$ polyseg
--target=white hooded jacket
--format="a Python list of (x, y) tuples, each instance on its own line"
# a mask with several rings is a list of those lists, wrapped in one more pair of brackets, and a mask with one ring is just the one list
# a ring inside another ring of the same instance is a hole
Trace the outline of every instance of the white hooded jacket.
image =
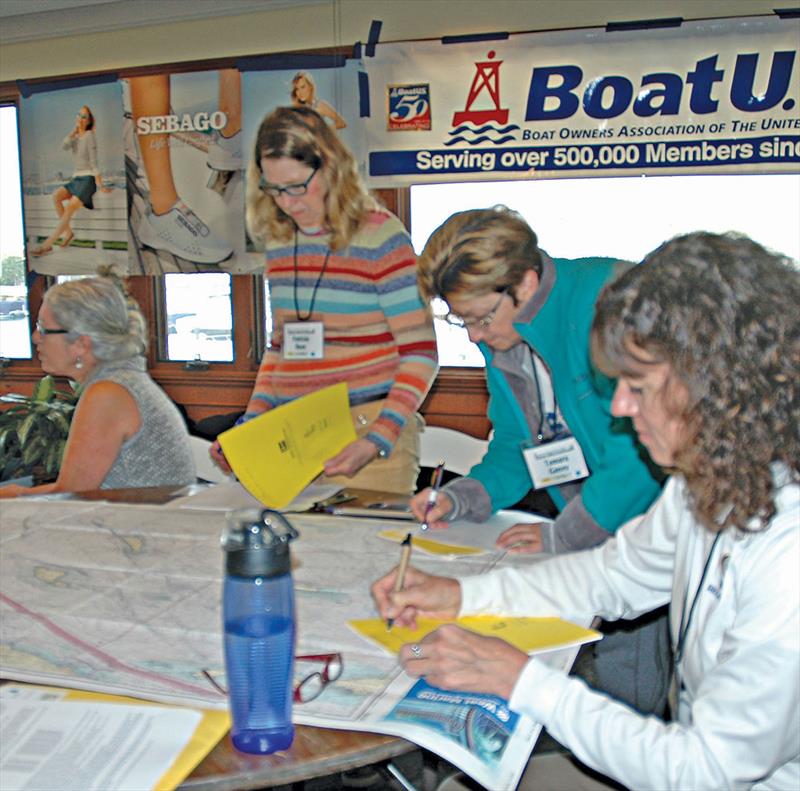
[(521, 674), (510, 699), (511, 708), (541, 723), (585, 764), (629, 787), (639, 789), (800, 789), (800, 486), (788, 482), (784, 471), (776, 497), (777, 512), (767, 529), (759, 532), (723, 531), (714, 548), (704, 577), (703, 573), (716, 535), (699, 524), (692, 515), (683, 478), (673, 477), (647, 514), (628, 523), (603, 546), (524, 567), (508, 568), (485, 576), (462, 579), (462, 614), (486, 612), (522, 615), (601, 616), (606, 619), (631, 618), (669, 602), (673, 649), (682, 645), (682, 657), (673, 684), (674, 722), (643, 716), (532, 657)]

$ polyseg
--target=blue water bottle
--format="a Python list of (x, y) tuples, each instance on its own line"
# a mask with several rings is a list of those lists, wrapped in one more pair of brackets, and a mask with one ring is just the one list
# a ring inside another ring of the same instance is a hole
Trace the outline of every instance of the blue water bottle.
[(223, 611), (225, 662), (232, 721), (232, 740), (235, 747), (243, 752), (265, 754), (288, 748), (295, 737), (292, 723), (293, 673), (295, 634), (295, 611), (289, 542), (299, 534), (280, 513), (271, 510), (247, 509), (230, 513), (227, 518), (228, 523), (222, 537), (222, 545), (226, 555), (226, 570), (223, 588)]

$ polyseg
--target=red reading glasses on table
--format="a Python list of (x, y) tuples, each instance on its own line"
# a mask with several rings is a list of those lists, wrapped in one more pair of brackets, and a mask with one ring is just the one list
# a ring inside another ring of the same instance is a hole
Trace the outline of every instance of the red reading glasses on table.
[(314, 699), (319, 696), (327, 684), (337, 680), (341, 675), (343, 668), (343, 661), (340, 653), (330, 653), (315, 655), (299, 655), (295, 657), (295, 662), (323, 662), (324, 666), (321, 672), (316, 670), (304, 677), (294, 689), (293, 698), (295, 702), (304, 703)]
[[(317, 698), (328, 684), (335, 681), (341, 676), (343, 668), (343, 662), (341, 654), (337, 652), (333, 653), (302, 655), (295, 656), (295, 662), (324, 663), (323, 669), (319, 671), (314, 671), (305, 676), (293, 689), (293, 701), (299, 703), (305, 703)], [(203, 674), (212, 685), (223, 694), (227, 694), (227, 689), (220, 684), (216, 680), (208, 670), (202, 670)]]

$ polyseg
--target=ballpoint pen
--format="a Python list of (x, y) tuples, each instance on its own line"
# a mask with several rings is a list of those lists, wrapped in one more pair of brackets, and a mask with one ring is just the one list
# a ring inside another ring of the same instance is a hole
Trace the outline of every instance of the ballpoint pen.
[[(394, 585), (393, 592), (398, 593), (403, 589), (405, 577), (410, 558), (412, 543), (412, 534), (409, 532), (406, 537), (401, 543), (401, 557)], [(394, 622), (394, 618), (387, 618), (387, 631), (391, 630)]]
[(423, 531), (428, 529), (428, 519), (430, 512), (436, 503), (441, 485), (445, 463), (442, 459), (436, 467), (432, 476), (431, 488), (425, 508), (423, 521), (421, 527)]

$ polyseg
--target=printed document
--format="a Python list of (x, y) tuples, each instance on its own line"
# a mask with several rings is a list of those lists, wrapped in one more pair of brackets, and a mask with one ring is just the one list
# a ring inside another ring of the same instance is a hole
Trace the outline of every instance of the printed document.
[[(203, 716), (203, 712), (152, 704), (96, 702), (90, 699), (70, 698), (70, 691), (48, 688), (5, 685), (0, 690), (0, 730), (3, 734), (3, 748), (0, 754), (0, 787), (5, 791), (38, 791), (44, 788), (57, 788), (61, 791), (141, 791), (145, 789), (170, 789), (176, 787), (195, 765), (184, 765), (183, 772), (171, 773), (171, 769), (190, 741)], [(227, 729), (227, 718), (222, 714), (223, 727), (214, 733), (217, 741)], [(218, 719), (222, 713), (213, 712)]]

